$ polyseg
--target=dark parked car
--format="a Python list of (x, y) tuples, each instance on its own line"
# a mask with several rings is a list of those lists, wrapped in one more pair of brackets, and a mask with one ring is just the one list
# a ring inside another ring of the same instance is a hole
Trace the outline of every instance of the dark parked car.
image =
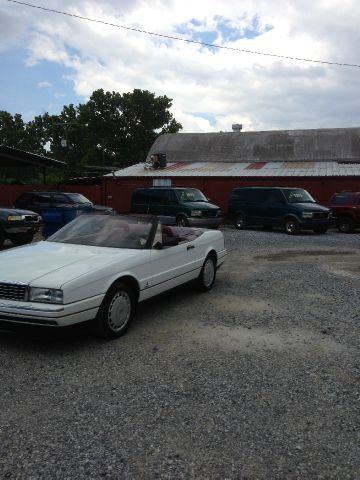
[(230, 196), (228, 213), (234, 224), (238, 230), (250, 225), (261, 225), (265, 227), (279, 226), (284, 228), (287, 234), (294, 234), (300, 230), (312, 230), (316, 233), (322, 234), (326, 232), (330, 223), (330, 209), (316, 203), (316, 202), (307, 191), (300, 188), (280, 187), (240, 187), (233, 189)]
[(157, 215), (162, 218), (164, 223), (172, 224), (176, 224), (180, 226), (191, 226), (217, 228), (221, 221), (221, 211), (219, 207), (210, 203), (200, 190), (193, 188), (152, 187), (150, 188), (140, 188), (135, 190), (132, 196), (131, 207), (131, 212), (133, 213)]
[(5, 240), (8, 239), (16, 246), (26, 244), (32, 242), (34, 234), (38, 232), (42, 225), (41, 217), (36, 213), (31, 211), (25, 210), (5, 208), (0, 208), (0, 249), (2, 248)]
[(335, 218), (335, 222), (339, 231), (343, 233), (350, 233), (354, 231), (354, 229), (360, 227), (360, 192), (353, 192), (345, 191), (340, 193), (335, 193), (331, 198), (328, 206), (331, 210)]
[(46, 238), (53, 233), (80, 214), (87, 213), (109, 214), (115, 211), (111, 208), (106, 206), (94, 205), (91, 201), (81, 194), (77, 193), (63, 192), (27, 192), (20, 195), (13, 204), (18, 208), (25, 208), (38, 213), (42, 216), (44, 224), (43, 234)]

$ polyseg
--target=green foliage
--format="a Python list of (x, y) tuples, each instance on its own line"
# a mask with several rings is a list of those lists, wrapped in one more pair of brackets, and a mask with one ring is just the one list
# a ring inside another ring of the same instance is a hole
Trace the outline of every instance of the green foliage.
[[(136, 89), (130, 93), (105, 92), (102, 88), (93, 92), (88, 102), (77, 106), (72, 104), (65, 106), (59, 115), (44, 114), (36, 117), (28, 123), (24, 122), (20, 114), (12, 115), (4, 111), (0, 111), (0, 144), (14, 147), (67, 162), (66, 171), (60, 173), (59, 177), (81, 175), (87, 165), (101, 165), (122, 168), (145, 160), (148, 150), (160, 133), (177, 133), (182, 127), (173, 117), (169, 110), (172, 105), (172, 100), (166, 96), (157, 96), (149, 91)], [(22, 176), (29, 179), (29, 174), (22, 171)], [(34, 178), (34, 171), (30, 175)]]

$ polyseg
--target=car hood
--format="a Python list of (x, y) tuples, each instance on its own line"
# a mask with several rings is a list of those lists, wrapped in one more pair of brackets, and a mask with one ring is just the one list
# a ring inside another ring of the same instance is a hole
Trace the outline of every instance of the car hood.
[(1, 214), (12, 215), (38, 215), (37, 213), (33, 211), (15, 208), (0, 208), (0, 210)]
[(219, 210), (219, 207), (216, 205), (206, 202), (184, 202), (183, 204), (190, 208), (200, 210)]
[(298, 203), (294, 204), (300, 206), (302, 210), (306, 211), (317, 212), (327, 212), (330, 210), (326, 207), (315, 203)]
[(68, 244), (44, 241), (0, 252), (0, 282), (19, 282), (30, 284), (36, 281), (36, 285), (51, 287), (59, 286), (66, 282), (97, 269), (103, 268), (116, 262), (123, 262), (127, 264), (130, 260), (135, 261), (140, 260), (139, 250), (110, 248)]

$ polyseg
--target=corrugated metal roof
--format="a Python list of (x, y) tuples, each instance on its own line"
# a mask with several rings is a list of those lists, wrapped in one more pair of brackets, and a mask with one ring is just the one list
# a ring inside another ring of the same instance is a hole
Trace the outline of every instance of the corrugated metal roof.
[(360, 176), (360, 164), (343, 164), (335, 162), (318, 162), (310, 161), (308, 162), (273, 162), (263, 163), (261, 168), (252, 168), (253, 163), (245, 162), (238, 163), (222, 162), (198, 162), (188, 163), (184, 162), (174, 163), (168, 163), (166, 169), (145, 169), (143, 162), (115, 172), (115, 177), (185, 177), (189, 176), (200, 177), (283, 177), (296, 176), (300, 177), (305, 176)]
[(356, 162), (360, 160), (360, 127), (352, 128), (316, 129), (249, 132), (176, 133), (168, 133), (160, 135), (155, 141), (147, 155), (147, 162), (153, 153), (162, 153), (166, 154), (168, 162), (219, 162), (265, 162), (334, 161), (345, 160), (351, 162)]

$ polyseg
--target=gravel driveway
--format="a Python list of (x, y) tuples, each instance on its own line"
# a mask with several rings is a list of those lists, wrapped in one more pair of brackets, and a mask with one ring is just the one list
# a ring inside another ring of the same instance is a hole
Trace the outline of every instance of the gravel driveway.
[(54, 332), (30, 329), (0, 332), (1, 393), (0, 434), (0, 479), (71, 479), (100, 478), (123, 479), (360, 479), (359, 306), (360, 267), (359, 234), (343, 235), (333, 231), (325, 235), (303, 234), (292, 237), (279, 232), (237, 231), (229, 227), (223, 229), (229, 254), (226, 264), (219, 270), (216, 284), (211, 292), (200, 294), (186, 287), (141, 305), (130, 331), (122, 338), (111, 342), (95, 339), (85, 326)]

